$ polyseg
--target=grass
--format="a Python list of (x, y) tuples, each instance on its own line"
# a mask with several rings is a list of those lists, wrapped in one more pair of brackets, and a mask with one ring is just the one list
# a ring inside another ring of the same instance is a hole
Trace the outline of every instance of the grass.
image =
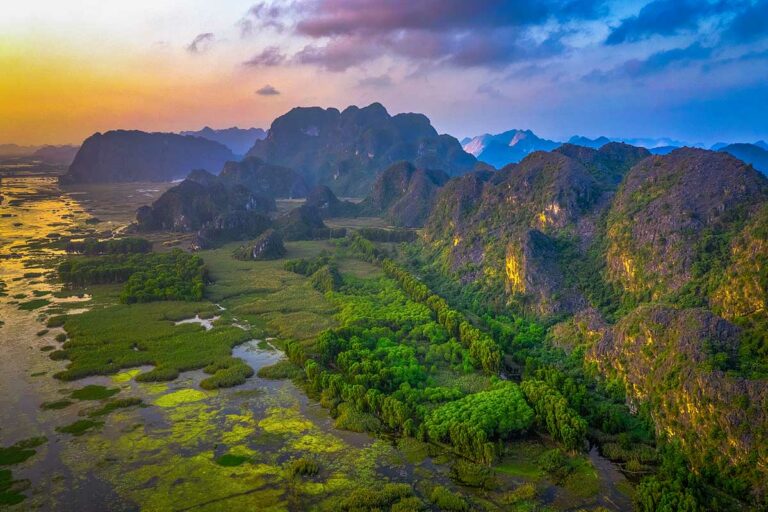
[(130, 398), (118, 399), (106, 403), (105, 405), (87, 413), (87, 416), (91, 418), (105, 416), (116, 410), (136, 406), (142, 405), (142, 400), (138, 398), (132, 397)]
[(44, 437), (35, 437), (20, 441), (13, 445), (8, 447), (0, 448), (0, 466), (14, 465), (25, 461), (37, 453), (36, 452), (35, 448), (43, 444), (48, 440)]
[(240, 455), (230, 454), (225, 454), (215, 459), (215, 462), (219, 465), (225, 467), (235, 467), (239, 466), (248, 461), (248, 457)]
[[(96, 309), (67, 318), (64, 327), (69, 338), (62, 347), (71, 362), (65, 370), (55, 375), (62, 380), (73, 380), (92, 375), (103, 375), (114, 374), (121, 370), (151, 364), (154, 369), (136, 376), (137, 381), (162, 381), (175, 379), (180, 372), (202, 368), (230, 358), (232, 347), (251, 338), (250, 333), (232, 326), (219, 326), (207, 331), (200, 325), (192, 324), (173, 325), (175, 321), (200, 315), (210, 314), (217, 309), (211, 303), (168, 302), (156, 302), (143, 304), (117, 305)], [(212, 376), (218, 383), (218, 387), (231, 377), (225, 367)], [(138, 332), (136, 326), (142, 326)]]
[(73, 404), (72, 400), (64, 399), (50, 402), (44, 402), (40, 407), (44, 410), (58, 410), (63, 409)]
[[(306, 278), (283, 269), (284, 260), (244, 262), (234, 260), (231, 256), (232, 244), (219, 249), (202, 253), (214, 283), (207, 288), (213, 302), (222, 302), (228, 309), (227, 313), (256, 327), (268, 334), (284, 339), (311, 340), (323, 330), (334, 325), (333, 316), (336, 310), (323, 294), (313, 289)], [(286, 242), (286, 259), (310, 257), (333, 248), (327, 241)]]
[(109, 398), (118, 393), (120, 390), (116, 388), (108, 388), (98, 385), (89, 385), (74, 391), (70, 395), (71, 398), (79, 400), (101, 400)]
[(303, 374), (303, 370), (288, 360), (283, 360), (272, 365), (261, 367), (256, 374), (261, 378), (278, 380), (283, 379), (292, 379), (298, 377)]
[(66, 426), (56, 428), (56, 432), (66, 433), (75, 436), (80, 436), (95, 428), (102, 426), (104, 423), (100, 421), (96, 421), (88, 419), (80, 419)]
[(20, 492), (20, 488), (24, 486), (25, 482), (13, 480), (12, 473), (10, 470), (5, 469), (0, 471), (0, 506), (9, 506), (17, 504), (23, 501), (26, 497)]
[(26, 302), (20, 303), (18, 307), (21, 310), (30, 311), (35, 310), (48, 305), (50, 301), (46, 299), (38, 298), (39, 299), (34, 299)]

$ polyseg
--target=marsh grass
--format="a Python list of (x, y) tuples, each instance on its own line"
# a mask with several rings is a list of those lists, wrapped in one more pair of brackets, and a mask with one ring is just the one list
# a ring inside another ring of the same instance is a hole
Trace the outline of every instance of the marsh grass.
[(120, 390), (116, 388), (108, 388), (98, 385), (89, 385), (74, 391), (70, 394), (70, 398), (86, 401), (101, 400), (109, 398), (118, 393)]
[(63, 409), (73, 404), (74, 402), (70, 400), (66, 399), (63, 399), (55, 401), (42, 403), (40, 407), (44, 410), (58, 410)]
[(118, 399), (110, 401), (101, 407), (87, 412), (87, 416), (90, 418), (105, 416), (116, 410), (142, 405), (143, 401), (139, 398), (131, 397), (130, 398)]
[(20, 303), (18, 307), (21, 310), (30, 311), (38, 309), (48, 305), (51, 302), (47, 299), (37, 298), (39, 299), (34, 299), (26, 302)]
[(288, 360), (283, 360), (272, 365), (261, 367), (256, 374), (261, 378), (277, 380), (284, 379), (292, 379), (297, 378), (303, 375), (303, 369)]
[[(55, 375), (62, 380), (74, 380), (88, 376), (113, 374), (122, 369), (152, 364), (153, 369), (136, 377), (137, 381), (165, 381), (175, 379), (180, 372), (207, 367), (216, 364), (221, 367), (211, 376), (213, 387), (219, 387), (238, 380), (248, 373), (246, 369), (232, 363), (230, 355), (232, 347), (249, 339), (250, 333), (231, 326), (219, 326), (207, 331), (201, 325), (191, 324), (174, 325), (174, 321), (210, 313), (216, 309), (212, 303), (168, 302), (142, 304), (114, 305), (67, 317), (64, 326), (69, 338), (63, 345), (64, 356), (71, 361), (66, 370)], [(222, 361), (229, 363), (222, 367)]]
[(95, 428), (101, 427), (104, 423), (100, 421), (96, 421), (88, 419), (82, 419), (65, 426), (56, 428), (57, 432), (70, 434), (74, 436), (80, 436)]
[(225, 467), (235, 467), (239, 466), (248, 461), (248, 457), (240, 455), (230, 454), (225, 454), (215, 459), (216, 464)]

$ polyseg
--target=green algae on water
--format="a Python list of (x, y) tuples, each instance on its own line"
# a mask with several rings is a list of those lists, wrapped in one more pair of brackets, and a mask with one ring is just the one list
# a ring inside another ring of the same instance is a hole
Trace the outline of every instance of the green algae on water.
[(200, 401), (208, 397), (208, 394), (202, 391), (193, 389), (183, 389), (181, 390), (175, 391), (162, 396), (155, 400), (155, 405), (162, 407), (173, 407), (184, 404)]

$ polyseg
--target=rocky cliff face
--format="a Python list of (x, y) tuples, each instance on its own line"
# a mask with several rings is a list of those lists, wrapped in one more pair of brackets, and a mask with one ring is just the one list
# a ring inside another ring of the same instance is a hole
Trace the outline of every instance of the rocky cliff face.
[(276, 198), (305, 198), (309, 190), (306, 183), (300, 174), (289, 168), (267, 164), (258, 158), (249, 157), (239, 162), (227, 162), (218, 177), (226, 186), (242, 185), (255, 194)]
[(307, 196), (305, 206), (316, 208), (319, 212), (322, 218), (344, 217), (353, 217), (358, 215), (360, 210), (359, 205), (348, 201), (339, 200), (333, 192), (327, 187), (322, 185), (314, 188)]
[[(253, 194), (243, 186), (228, 187), (213, 179), (209, 184), (203, 184), (198, 181), (188, 179), (164, 193), (150, 206), (141, 207), (137, 212), (138, 231), (165, 230), (183, 232), (197, 231), (228, 212), (241, 211), (256, 214), (265, 214), (275, 208), (274, 200)], [(197, 173), (196, 178), (201, 180), (203, 175)]]
[(325, 185), (341, 196), (365, 196), (369, 192), (377, 174), (396, 162), (403, 160), (411, 162), (418, 167), (441, 169), (451, 175), (457, 175), (471, 170), (476, 158), (464, 152), (457, 140), (447, 135), (439, 135), (426, 117), (420, 114), (399, 114), (391, 117), (382, 105), (375, 103), (365, 108), (349, 107), (340, 113), (337, 109), (307, 108), (296, 108), (274, 121), (265, 140), (256, 142), (247, 155), (258, 157), (267, 162), (292, 168), (301, 173), (310, 185)]
[(699, 242), (707, 236), (717, 236), (736, 228), (745, 219), (751, 216), (768, 197), (768, 181), (751, 167), (727, 154), (689, 148), (683, 148), (664, 156), (652, 156), (634, 167), (626, 177), (607, 216), (607, 276), (609, 280), (620, 285), (627, 293), (646, 296), (657, 299), (678, 291), (693, 279), (694, 266), (700, 259), (705, 249)]
[(379, 175), (370, 194), (360, 205), (361, 213), (367, 215), (381, 215), (394, 225), (405, 227), (418, 227), (423, 225), (433, 206), (437, 192), (450, 178), (447, 174), (440, 170), (420, 169), (407, 162), (402, 162), (392, 166)]
[(146, 181), (170, 181), (184, 177), (193, 169), (219, 170), (226, 161), (232, 160), (234, 156), (230, 150), (221, 144), (205, 139), (166, 133), (151, 133), (118, 130), (104, 133), (98, 133), (85, 140), (76, 155), (66, 174), (59, 179), (62, 184)]
[(441, 190), (428, 222), (426, 236), (449, 271), (456, 273), (465, 282), (479, 282), (491, 289), (504, 290), (526, 309), (544, 316), (574, 311), (583, 301), (579, 294), (565, 283), (560, 254), (562, 239), (569, 239), (581, 232), (587, 239), (595, 235), (595, 218), (606, 207), (616, 185), (614, 175), (623, 172), (645, 154), (635, 148), (624, 145), (611, 146), (599, 151), (573, 146), (564, 146), (562, 151), (534, 153), (518, 164), (513, 164), (492, 175), (481, 173), (452, 180)]
[(537, 153), (492, 175), (472, 174), (453, 179), (441, 189), (426, 228), (426, 251), (443, 271), (508, 298), (507, 305), (543, 319), (566, 318), (549, 330), (549, 339), (566, 350), (582, 349), (603, 374), (624, 383), (630, 403), (647, 405), (660, 435), (680, 441), (695, 470), (718, 471), (748, 483), (758, 494), (768, 492), (768, 380), (768, 311), (768, 180), (750, 166), (724, 153), (686, 148), (659, 157), (623, 144), (609, 143), (597, 150), (565, 144), (551, 153)]
[(752, 475), (758, 485), (754, 492), (765, 493), (768, 480), (768, 388), (765, 380), (752, 380), (741, 377), (731, 371), (737, 367), (741, 340), (740, 329), (705, 309), (675, 309), (659, 305), (640, 307), (623, 319), (588, 351), (587, 359), (595, 362), (605, 374), (616, 377), (624, 383), (630, 401), (649, 405), (658, 431), (662, 435), (679, 441), (695, 467), (715, 466), (722, 471), (737, 471)]
[(285, 256), (286, 252), (281, 235), (273, 229), (267, 229), (251, 244), (242, 246), (234, 252), (234, 257), (241, 260), (273, 260)]

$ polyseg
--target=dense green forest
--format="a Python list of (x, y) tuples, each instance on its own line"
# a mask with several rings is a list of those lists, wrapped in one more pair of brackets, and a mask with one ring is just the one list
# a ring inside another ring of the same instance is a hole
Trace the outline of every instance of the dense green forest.
[(207, 277), (203, 259), (177, 249), (167, 253), (112, 254), (94, 257), (70, 258), (60, 264), (58, 270), (59, 278), (69, 285), (79, 287), (98, 284), (125, 283), (120, 299), (123, 303), (146, 302), (161, 300), (177, 300), (198, 301), (202, 299)]

